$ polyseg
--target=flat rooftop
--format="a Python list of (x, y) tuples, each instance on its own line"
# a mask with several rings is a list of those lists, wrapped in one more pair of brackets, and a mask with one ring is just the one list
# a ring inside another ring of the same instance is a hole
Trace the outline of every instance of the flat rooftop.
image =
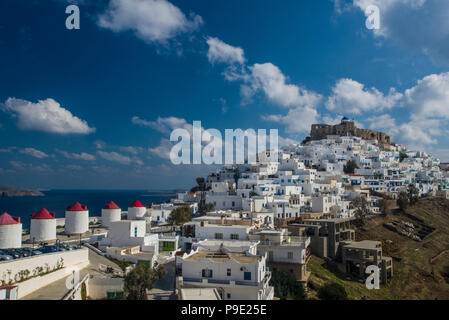
[(376, 249), (381, 248), (381, 243), (380, 241), (368, 240), (364, 240), (362, 241), (352, 242), (346, 245), (344, 245), (344, 248), (365, 249)]
[(307, 222), (331, 222), (338, 223), (350, 221), (354, 220), (354, 218), (352, 217), (350, 218), (340, 218), (322, 219), (305, 219), (302, 221)]
[(253, 227), (249, 225), (245, 225), (229, 224), (213, 223), (215, 224), (208, 223), (210, 224), (206, 224), (202, 227), (208, 227), (215, 228), (219, 227), (236, 228), (251, 228)]
[(256, 256), (248, 256), (244, 253), (234, 253), (228, 252), (230, 253), (214, 252), (204, 252), (200, 251), (185, 259), (186, 260), (199, 261), (205, 259), (209, 259), (215, 262), (226, 262), (233, 259), (240, 263), (244, 263), (246, 264), (251, 263), (260, 259), (260, 257)]
[(231, 246), (229, 247), (240, 246), (250, 246), (255, 244), (259, 241), (255, 241), (235, 240), (222, 240), (208, 239), (198, 242), (196, 245), (205, 247), (210, 246), (215, 246), (223, 244), (224, 247)]
[(217, 291), (215, 288), (184, 288), (180, 290), (181, 292), (181, 299), (184, 300), (221, 300)]

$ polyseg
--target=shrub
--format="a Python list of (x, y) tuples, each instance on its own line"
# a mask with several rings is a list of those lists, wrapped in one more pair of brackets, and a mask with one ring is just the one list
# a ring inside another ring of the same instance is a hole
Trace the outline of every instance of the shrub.
[(318, 296), (320, 300), (347, 300), (347, 293), (344, 287), (341, 285), (337, 283), (328, 283), (321, 287), (318, 292)]

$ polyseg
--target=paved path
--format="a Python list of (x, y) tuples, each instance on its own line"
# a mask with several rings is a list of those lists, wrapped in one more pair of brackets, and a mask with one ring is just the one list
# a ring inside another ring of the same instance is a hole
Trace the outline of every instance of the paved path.
[(149, 291), (148, 296), (148, 300), (174, 300), (178, 297), (174, 294), (174, 290), (175, 272), (174, 274), (175, 262), (170, 260), (170, 262), (163, 264), (166, 274), (163, 278), (159, 279), (155, 284), (153, 289)]
[[(110, 274), (108, 274), (99, 270), (99, 264), (103, 264), (120, 270), (120, 267), (106, 258), (89, 249), (89, 260), (90, 264), (85, 268), (80, 271), (79, 280), (83, 279), (88, 272), (91, 276), (90, 282), (96, 286), (100, 286), (99, 290), (102, 290), (103, 287), (106, 292), (110, 282), (116, 286), (120, 279), (112, 279)], [(66, 281), (69, 276), (63, 278), (37, 290), (22, 298), (24, 300), (60, 300), (69, 290), (66, 285)], [(111, 279), (111, 281), (107, 280)]]

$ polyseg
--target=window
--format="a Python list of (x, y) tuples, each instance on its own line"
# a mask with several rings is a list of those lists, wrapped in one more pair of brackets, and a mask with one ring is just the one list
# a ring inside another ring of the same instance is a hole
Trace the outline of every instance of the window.
[(232, 201), (232, 207), (235, 207), (235, 203), (236, 202)]
[(138, 228), (136, 226), (134, 229), (134, 237), (137, 237), (137, 232)]
[(231, 299), (231, 294), (229, 293), (227, 293), (227, 299)]
[(230, 237), (231, 240), (238, 240), (239, 239), (239, 235), (237, 234), (231, 234)]
[(205, 278), (212, 278), (213, 274), (213, 271), (209, 269), (202, 269), (202, 277)]
[(244, 272), (244, 280), (251, 280), (251, 272)]
[(215, 239), (223, 239), (223, 234), (221, 233), (215, 233)]
[(293, 259), (293, 252), (288, 252), (288, 259), (291, 259), (289, 260)]
[(231, 270), (229, 267), (227, 270), (227, 276), (231, 276)]

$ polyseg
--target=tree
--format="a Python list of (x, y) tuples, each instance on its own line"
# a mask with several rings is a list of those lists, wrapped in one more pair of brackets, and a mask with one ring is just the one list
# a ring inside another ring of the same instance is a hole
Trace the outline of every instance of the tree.
[(419, 199), (419, 191), (415, 186), (414, 184), (409, 184), (407, 191), (409, 205), (414, 205)]
[(351, 205), (354, 210), (355, 209), (354, 215), (356, 219), (355, 221), (359, 226), (363, 226), (364, 224), (364, 218), (370, 213), (370, 209), (367, 200), (363, 197), (359, 197), (355, 199), (351, 202)]
[(321, 287), (318, 292), (318, 296), (320, 300), (347, 300), (348, 298), (347, 293), (344, 287), (341, 285), (337, 283), (328, 283)]
[(398, 198), (397, 203), (399, 207), (403, 212), (407, 209), (409, 204), (408, 195), (406, 192), (402, 191), (401, 193), (400, 191)]
[(280, 298), (282, 300), (290, 299), (297, 300), (307, 300), (307, 295), (303, 284), (299, 283), (292, 274), (284, 271), (274, 271), (271, 278), (270, 283), (274, 288), (275, 292), (275, 296)]
[(404, 159), (408, 158), (408, 155), (406, 153), (402, 152), (400, 152), (400, 162), (403, 162)]
[(353, 160), (349, 160), (344, 166), (344, 173), (347, 174), (354, 174), (355, 170), (355, 169), (359, 169), (359, 167), (357, 165)]
[(213, 203), (206, 203), (205, 206), (205, 210), (206, 214), (207, 212), (211, 212), (215, 210), (215, 207)]
[(148, 265), (149, 264), (139, 263), (135, 268), (128, 273), (124, 280), (124, 289), (126, 296), (127, 300), (147, 300), (147, 290), (152, 290), (154, 283), (165, 275), (165, 272), (163, 268), (155, 269), (156, 268), (151, 269)]
[(187, 222), (191, 221), (191, 210), (189, 206), (181, 206), (176, 208), (170, 213), (170, 214), (167, 220), (169, 224), (176, 225), (181, 225)]
[(385, 198), (380, 201), (380, 212), (381, 212), (385, 215), (389, 214), (391, 209), (391, 203)]

